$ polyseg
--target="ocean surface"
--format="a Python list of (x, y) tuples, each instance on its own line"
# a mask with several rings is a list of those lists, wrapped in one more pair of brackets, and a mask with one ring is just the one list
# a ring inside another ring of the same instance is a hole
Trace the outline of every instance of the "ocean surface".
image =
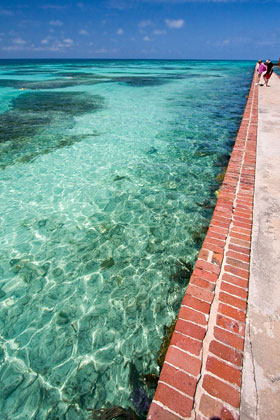
[(0, 399), (1, 420), (80, 420), (88, 418), (88, 409), (118, 406), (135, 411), (140, 418), (145, 418), (149, 401), (155, 391), (155, 377), (160, 370), (157, 360), (163, 338), (178, 312), (190, 275), (209, 223), (216, 200), (215, 192), (219, 187), (240, 124), (254, 69), (255, 62), (220, 61), (70, 60), (2, 61), (0, 65)]

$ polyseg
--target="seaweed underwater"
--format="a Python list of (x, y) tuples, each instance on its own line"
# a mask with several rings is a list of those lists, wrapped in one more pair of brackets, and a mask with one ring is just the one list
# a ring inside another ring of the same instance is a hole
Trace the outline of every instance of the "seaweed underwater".
[[(74, 117), (98, 111), (104, 107), (104, 99), (100, 96), (77, 92), (24, 92), (14, 99), (9, 110), (0, 114), (0, 150), (1, 154), (0, 167), (3, 168), (16, 162), (26, 163), (43, 154), (49, 153), (58, 148), (69, 146), (88, 137), (94, 137), (99, 134), (95, 132), (84, 135), (72, 135), (70, 131), (74, 126)], [(69, 132), (67, 136), (67, 129)]]

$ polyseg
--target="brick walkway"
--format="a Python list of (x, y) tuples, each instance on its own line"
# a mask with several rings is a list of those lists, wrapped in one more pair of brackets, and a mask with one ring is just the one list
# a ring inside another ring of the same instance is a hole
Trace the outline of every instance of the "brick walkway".
[(224, 420), (235, 420), (239, 418), (241, 381), (248, 288), (255, 172), (258, 108), (258, 88), (255, 84), (254, 76), (243, 117), (212, 219), (183, 301), (177, 322), (161, 373), (158, 385), (147, 419), (152, 420), (171, 420), (186, 419), (207, 420), (214, 416)]

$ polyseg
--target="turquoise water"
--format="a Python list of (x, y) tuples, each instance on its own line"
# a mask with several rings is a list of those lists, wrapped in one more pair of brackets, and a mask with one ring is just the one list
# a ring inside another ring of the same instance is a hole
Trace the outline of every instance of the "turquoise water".
[(145, 415), (134, 401), (140, 388), (152, 399), (154, 387), (143, 382), (143, 375), (158, 374), (157, 356), (166, 329), (176, 316), (215, 204), (215, 191), (219, 186), (215, 178), (226, 166), (242, 116), (255, 62), (189, 61), (0, 61), (0, 313), (0, 357), (1, 419), (75, 419), (84, 419), (88, 416), (86, 409), (117, 405), (137, 411), (140, 417)]

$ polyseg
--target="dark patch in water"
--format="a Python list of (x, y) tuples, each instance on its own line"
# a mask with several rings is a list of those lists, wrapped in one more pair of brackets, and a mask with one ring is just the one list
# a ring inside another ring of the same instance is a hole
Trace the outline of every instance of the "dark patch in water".
[[(26, 141), (29, 137), (39, 133), (42, 129), (50, 123), (51, 117), (46, 115), (32, 114), (34, 113), (26, 114), (22, 114), (18, 112), (12, 111), (8, 111), (0, 115), (0, 143), (8, 141), (16, 142), (17, 141)], [(16, 148), (17, 150), (17, 145), (11, 145), (11, 148)]]
[(213, 209), (215, 206), (215, 204), (208, 199), (205, 200), (201, 203), (197, 202), (196, 204), (200, 207), (201, 207), (205, 209)]
[(131, 86), (136, 87), (154, 86), (158, 86), (164, 84), (168, 82), (165, 78), (152, 77), (144, 76), (121, 76), (123, 77), (118, 77), (111, 80), (118, 82), (125, 83)]
[(102, 270), (105, 269), (111, 268), (115, 263), (113, 258), (110, 258), (102, 262), (101, 267)]
[(151, 404), (151, 400), (147, 395), (146, 391), (142, 388), (139, 388), (132, 391), (131, 398), (132, 402), (138, 414), (147, 414), (150, 406)]
[(65, 71), (61, 72), (57, 72), (56, 75), (59, 77), (68, 77), (76, 79), (91, 80), (106, 79), (110, 80), (110, 77), (92, 73), (80, 72)]
[(177, 283), (182, 284), (187, 284), (191, 276), (193, 270), (193, 266), (191, 262), (186, 262), (182, 259), (180, 259), (180, 260), (176, 262), (176, 268), (175, 272), (171, 274), (170, 279), (171, 280)]
[(96, 111), (103, 107), (103, 97), (90, 95), (84, 93), (76, 92), (27, 92), (29, 93), (24, 93), (15, 99), (12, 106), (21, 112), (43, 113), (50, 112), (60, 112), (72, 115), (80, 115)]
[(153, 154), (158, 152), (158, 149), (154, 148), (156, 147), (151, 147), (147, 152), (147, 154)]
[(150, 387), (153, 388), (155, 388), (157, 386), (159, 378), (159, 376), (155, 374), (151, 374), (152, 373), (148, 374), (142, 374), (141, 376), (141, 380)]
[(68, 76), (69, 78), (38, 81), (33, 82), (33, 81), (20, 80), (4, 79), (0, 79), (0, 87), (8, 87), (18, 89), (39, 90), (58, 89), (71, 87), (81, 85), (91, 85), (99, 83), (104, 81), (94, 77), (82, 78), (77, 78)]
[(133, 410), (129, 408), (124, 408), (120, 406), (115, 406), (111, 407), (98, 409), (88, 409), (86, 410), (90, 412), (88, 419), (99, 420), (111, 420), (115, 419), (132, 420), (139, 420), (139, 418)]
[(201, 246), (202, 243), (208, 230), (209, 226), (208, 225), (204, 225), (206, 226), (202, 226), (198, 231), (193, 232), (192, 237), (192, 239), (197, 245)]
[[(50, 73), (50, 71), (46, 69), (47, 70), (43, 70), (37, 69), (37, 70), (33, 68), (34, 69), (23, 69), (13, 70), (12, 74), (15, 75), (31, 75), (44, 74), (49, 75)], [(11, 76), (11, 72), (6, 72), (8, 73), (1, 73), (4, 75)]]
[(170, 344), (173, 333), (174, 332), (177, 320), (177, 316), (172, 322), (170, 326), (166, 327), (165, 328), (165, 334), (163, 338), (162, 342), (158, 355), (157, 362), (160, 369), (164, 366), (163, 365), (168, 348)]
[(125, 179), (130, 179), (128, 177), (124, 176), (122, 176), (116, 175), (113, 181), (117, 181)]
[[(3, 168), (18, 161), (25, 163), (30, 161), (39, 155), (44, 154), (59, 148), (69, 146), (87, 137), (97, 136), (99, 133), (93, 133), (82, 135), (67, 135), (67, 130), (73, 128), (74, 124), (73, 116), (82, 114), (95, 112), (103, 107), (104, 102), (101, 96), (93, 95), (77, 92), (27, 92), (12, 100), (12, 109), (0, 114), (0, 152), (1, 157), (0, 166)], [(59, 131), (55, 128), (59, 127)]]
[(142, 416), (147, 414), (151, 403), (151, 399), (148, 396), (146, 391), (143, 387), (143, 383), (141, 384), (142, 381), (138, 371), (134, 363), (130, 363), (129, 376), (129, 386), (132, 391), (130, 397), (132, 403), (138, 415), (142, 418)]

